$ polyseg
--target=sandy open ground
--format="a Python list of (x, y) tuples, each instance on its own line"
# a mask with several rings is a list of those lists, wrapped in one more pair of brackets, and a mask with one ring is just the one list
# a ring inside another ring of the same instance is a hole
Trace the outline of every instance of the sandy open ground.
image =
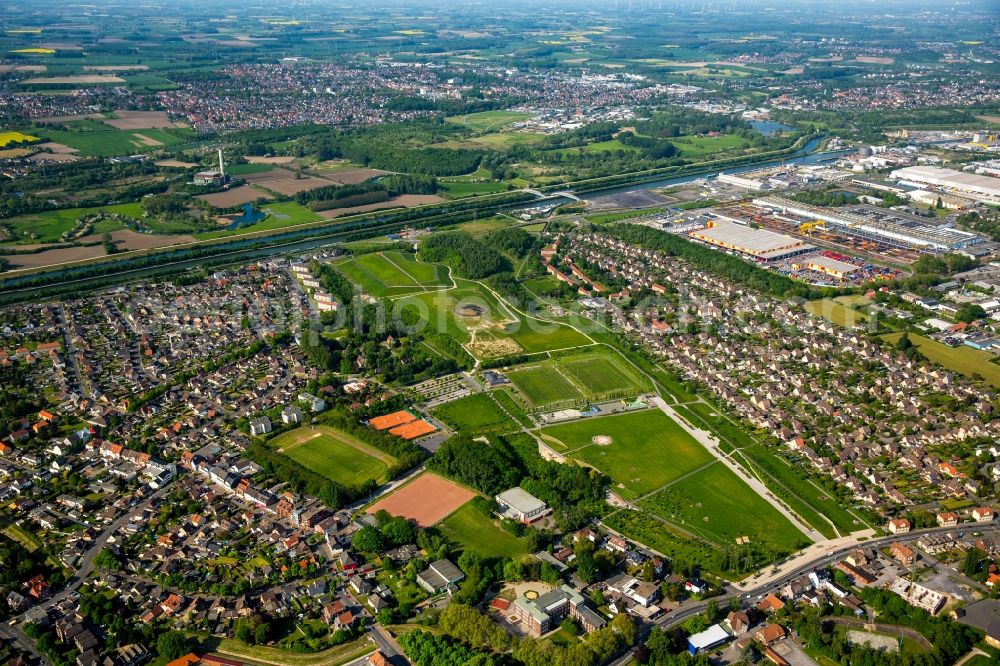
[(393, 515), (414, 520), (420, 527), (430, 527), (449, 515), (474, 497), (475, 493), (432, 473), (424, 473), (413, 481), (370, 506), (366, 511), (372, 515), (383, 508)]
[(47, 67), (44, 65), (21, 65), (5, 64), (0, 66), (0, 73), (23, 72), (31, 72), (38, 73), (47, 71)]
[(47, 142), (38, 144), (34, 147), (45, 150), (49, 150), (54, 153), (59, 154), (72, 154), (78, 152), (78, 149), (62, 144), (54, 142)]
[(85, 71), (125, 72), (134, 71), (145, 71), (149, 69), (149, 67), (145, 65), (86, 65), (81, 68)]
[(201, 195), (197, 197), (207, 202), (211, 205), (218, 208), (226, 208), (252, 202), (261, 199), (272, 199), (272, 196), (248, 185), (244, 185), (225, 191), (216, 193)]
[(860, 56), (858, 56), (854, 59), (858, 62), (863, 63), (874, 64), (889, 65), (894, 63), (894, 58), (888, 57)]
[(79, 157), (70, 153), (46, 153), (42, 152), (31, 156), (29, 159), (36, 162), (47, 162), (62, 163), (73, 162), (79, 160)]
[(177, 125), (170, 120), (166, 112), (160, 111), (135, 111), (119, 110), (114, 113), (119, 117), (112, 119), (104, 119), (105, 123), (118, 129), (125, 130), (165, 128), (172, 128)]
[(89, 119), (104, 120), (106, 117), (99, 113), (87, 113), (89, 114), (66, 115), (45, 117), (37, 119), (37, 123), (49, 123), (60, 124)]
[[(127, 228), (111, 232), (111, 238), (116, 244), (119, 249), (130, 250), (137, 250), (164, 247), (177, 244), (193, 242), (197, 239), (190, 235), (174, 234), (162, 234), (140, 233)], [(86, 242), (99, 242), (103, 239), (101, 235), (91, 235), (80, 239)]]
[(13, 148), (9, 149), (0, 149), (0, 159), (11, 159), (24, 157), (32, 154), (34, 150), (27, 148)]
[(275, 182), (287, 180), (294, 180), (296, 176), (295, 172), (287, 169), (277, 168), (269, 171), (245, 174), (234, 176), (252, 184), (260, 184), (268, 182)]
[(6, 256), (12, 268), (31, 268), (48, 266), (68, 262), (106, 256), (102, 244), (85, 247), (71, 247), (49, 250), (32, 254), (14, 255)]
[(436, 195), (415, 195), (409, 194), (393, 197), (387, 201), (347, 208), (336, 208), (318, 212), (321, 217), (329, 219), (345, 215), (358, 214), (375, 210), (400, 207), (411, 207), (436, 203), (444, 200)]
[(174, 168), (194, 168), (200, 166), (196, 163), (186, 162), (174, 159), (167, 159), (163, 160), (154, 161), (155, 166)]
[(328, 175), (324, 174), (326, 178), (340, 184), (356, 184), (364, 181), (376, 176), (386, 174), (390, 172), (373, 169), (355, 169), (335, 172)]
[(46, 77), (33, 77), (22, 82), (26, 84), (37, 85), (62, 84), (92, 84), (115, 83), (124, 83), (124, 79), (116, 76), (104, 75), (72, 75), (70, 76)]
[(293, 156), (274, 156), (270, 157), (260, 156), (245, 156), (246, 162), (253, 164), (273, 164), (280, 165), (293, 163), (295, 159)]

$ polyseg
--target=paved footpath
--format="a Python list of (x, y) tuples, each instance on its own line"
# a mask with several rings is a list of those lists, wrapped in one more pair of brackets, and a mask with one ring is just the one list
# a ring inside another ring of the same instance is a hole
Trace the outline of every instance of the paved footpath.
[(709, 452), (730, 469), (761, 497), (787, 518), (805, 535), (813, 542), (823, 542), (825, 538), (819, 531), (804, 523), (787, 507), (776, 498), (759, 479), (748, 474), (745, 469), (718, 448), (719, 443), (716, 437), (707, 431), (694, 427), (661, 398), (656, 396), (652, 401), (662, 411), (705, 447)]

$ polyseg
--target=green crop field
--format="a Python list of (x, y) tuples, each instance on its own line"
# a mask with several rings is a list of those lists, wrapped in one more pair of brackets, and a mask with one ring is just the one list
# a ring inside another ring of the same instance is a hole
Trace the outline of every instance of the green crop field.
[(739, 537), (750, 537), (751, 541), (764, 541), (775, 553), (789, 553), (801, 547), (809, 541), (792, 523), (767, 502), (759, 496), (727, 467), (716, 463), (643, 500), (641, 507), (705, 539), (723, 546), (735, 545)]
[(417, 262), (408, 255), (398, 251), (390, 251), (360, 255), (336, 263), (337, 269), (366, 292), (376, 297), (401, 296), (418, 292), (438, 289), (450, 285), (446, 268), (442, 265)]
[(448, 117), (445, 121), (466, 126), (473, 130), (483, 132), (489, 132), (498, 130), (505, 126), (532, 117), (528, 113), (505, 111), (486, 111), (464, 115)]
[[(141, 153), (165, 146), (169, 146), (190, 141), (194, 136), (193, 131), (188, 129), (150, 129), (123, 131), (96, 121), (69, 124), (68, 127), (80, 126), (78, 131), (71, 130), (43, 129), (38, 130), (39, 136), (54, 142), (66, 145), (78, 150), (81, 156), (103, 157)], [(162, 145), (149, 145), (136, 135), (142, 135)]]
[[(675, 422), (658, 409), (616, 415), (584, 419), (570, 423), (543, 428), (540, 434), (545, 442), (564, 455), (581, 460), (599, 469), (615, 481), (614, 490), (630, 499), (643, 496), (713, 461), (712, 455)], [(598, 436), (611, 437), (611, 444), (595, 444), (593, 440)]]
[(309, 469), (345, 487), (356, 488), (371, 480), (381, 483), (385, 481), (389, 464), (395, 462), (393, 458), (368, 446), (355, 438), (331, 427), (325, 426), (305, 426), (278, 435), (271, 442), (272, 446)]
[[(992, 361), (997, 357), (988, 352), (963, 345), (954, 348), (947, 345), (910, 332), (909, 339), (931, 362), (939, 364), (947, 369), (970, 378), (977, 376), (982, 377), (984, 381), (994, 388), (1000, 388), (1000, 366)], [(895, 344), (901, 336), (901, 332), (882, 336), (885, 341)]]
[(245, 163), (243, 164), (237, 164), (226, 166), (226, 173), (232, 176), (248, 175), (252, 174), (270, 172), (276, 168), (270, 164), (263, 164)]
[(30, 143), (38, 140), (38, 137), (15, 131), (0, 131), (0, 148), (3, 148), (15, 142), (22, 143)]
[(509, 371), (507, 376), (523, 395), (535, 406), (541, 408), (547, 405), (563, 401), (582, 401), (584, 397), (583, 393), (567, 378), (554, 369), (550, 364), (541, 364), (522, 367)]
[(479, 393), (444, 404), (434, 409), (433, 415), (454, 429), (468, 434), (477, 435), (489, 432), (507, 432), (518, 429), (518, 424), (511, 420), (507, 415), (487, 393)]
[(439, 528), (446, 538), (462, 546), (463, 549), (470, 549), (488, 557), (517, 557), (527, 553), (527, 547), (523, 540), (503, 530), (470, 503), (466, 503), (446, 518), (439, 524)]
[[(141, 218), (141, 207), (139, 203), (127, 203), (89, 208), (69, 208), (22, 215), (4, 220), (3, 224), (13, 231), (14, 236), (9, 242), (18, 244), (56, 242), (60, 240), (60, 236), (74, 227), (78, 218), (101, 211), (129, 216), (137, 219)], [(115, 223), (100, 231), (122, 228), (121, 224)]]

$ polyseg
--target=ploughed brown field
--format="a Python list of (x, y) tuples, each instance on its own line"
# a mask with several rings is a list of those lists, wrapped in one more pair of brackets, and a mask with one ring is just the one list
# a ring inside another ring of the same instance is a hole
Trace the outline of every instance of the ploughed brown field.
[(261, 199), (272, 199), (272, 196), (248, 185), (244, 185), (222, 192), (200, 195), (197, 197), (207, 202), (211, 205), (218, 208), (226, 208), (252, 202)]
[(414, 520), (420, 527), (430, 527), (452, 513), (474, 497), (475, 493), (439, 476), (428, 472), (423, 474), (413, 481), (373, 504), (366, 510), (370, 515), (384, 509), (392, 515)]
[(178, 126), (170, 120), (166, 112), (160, 111), (140, 111), (118, 110), (114, 112), (118, 118), (103, 119), (104, 123), (121, 130), (172, 128)]
[(425, 195), (407, 194), (394, 197), (386, 201), (347, 208), (336, 208), (317, 212), (322, 218), (329, 219), (346, 215), (358, 214), (375, 210), (402, 207), (412, 207), (442, 202), (442, 198), (435, 195)]

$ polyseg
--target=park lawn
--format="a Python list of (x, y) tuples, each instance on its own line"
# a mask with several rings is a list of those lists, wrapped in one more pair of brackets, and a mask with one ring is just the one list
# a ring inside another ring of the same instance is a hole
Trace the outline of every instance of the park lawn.
[(507, 373), (508, 378), (525, 397), (530, 402), (538, 409), (561, 402), (580, 402), (584, 400), (584, 394), (573, 383), (547, 363), (514, 369)]
[(438, 526), (445, 537), (467, 549), (477, 552), (488, 557), (516, 557), (527, 554), (528, 550), (524, 541), (499, 527), (469, 502), (448, 516)]
[(476, 236), (483, 235), (489, 232), (504, 228), (515, 224), (515, 221), (507, 217), (493, 216), (495, 217), (485, 218), (460, 223), (457, 228), (470, 234)]
[(445, 121), (468, 127), (473, 130), (483, 132), (495, 131), (505, 126), (532, 117), (529, 113), (506, 111), (484, 111), (476, 113), (449, 117)]
[(619, 151), (632, 152), (640, 152), (640, 149), (634, 146), (629, 146), (622, 143), (617, 139), (609, 139), (611, 140), (590, 143), (583, 146), (557, 149), (554, 152), (565, 154), (586, 153), (598, 153)]
[(38, 137), (15, 131), (0, 131), (0, 149), (14, 143), (28, 143), (37, 141)]
[(511, 339), (518, 343), (526, 353), (535, 353), (580, 347), (592, 345), (593, 341), (584, 334), (567, 325), (530, 318), (525, 318), (516, 323), (511, 324), (496, 332), (497, 337)]
[[(13, 230), (12, 244), (58, 242), (63, 233), (72, 230), (78, 218), (101, 211), (120, 214), (139, 219), (142, 215), (140, 203), (125, 203), (106, 206), (83, 208), (69, 208), (22, 215), (4, 220), (4, 224)], [(38, 238), (32, 238), (22, 235), (26, 233), (34, 233)], [(115, 228), (123, 228), (118, 223)]]
[(396, 250), (358, 255), (336, 263), (336, 268), (350, 280), (366, 292), (376, 297), (401, 296), (423, 291), (434, 290), (450, 285), (447, 274), (447, 270), (443, 265), (418, 262), (402, 252)]
[(545, 135), (536, 133), (520, 132), (501, 132), (486, 134), (476, 137), (470, 140), (476, 143), (484, 144), (492, 148), (504, 148), (516, 145), (522, 145), (535, 143), (541, 140)]
[[(1000, 388), (1000, 366), (993, 362), (997, 357), (988, 352), (963, 345), (954, 348), (939, 342), (911, 332), (908, 336), (910, 340), (928, 360), (969, 378), (976, 376), (982, 377), (987, 384), (994, 388)], [(892, 344), (896, 343), (903, 334), (894, 333), (883, 336), (883, 339)]]
[[(414, 310), (422, 317), (426, 318), (435, 331), (446, 333), (462, 343), (468, 343), (471, 339), (470, 329), (475, 328), (481, 329), (502, 325), (510, 321), (517, 321), (517, 315), (498, 301), (496, 297), (479, 282), (460, 279), (456, 279), (456, 288), (425, 291), (421, 293), (415, 293), (400, 299), (394, 303), (394, 308), (405, 308)], [(463, 317), (454, 312), (459, 304), (474, 304), (484, 309), (483, 317)], [(421, 290), (410, 288), (412, 292)]]
[(438, 184), (448, 198), (460, 198), (469, 196), (498, 193), (511, 189), (508, 183), (493, 181), (485, 182), (443, 182)]
[(295, 202), (281, 202), (262, 205), (261, 210), (267, 213), (267, 218), (253, 225), (232, 230), (221, 229), (217, 231), (204, 232), (195, 234), (196, 239), (202, 240), (241, 235), (254, 232), (274, 230), (297, 225), (323, 221), (321, 217), (313, 211)]
[(698, 157), (720, 152), (724, 152), (746, 147), (747, 143), (743, 138), (736, 135), (705, 136), (687, 135), (670, 140), (682, 156), (691, 156)]
[(739, 537), (749, 537), (752, 542), (764, 542), (774, 555), (796, 551), (809, 541), (792, 523), (756, 493), (727, 467), (716, 463), (643, 500), (641, 507), (707, 540), (724, 547), (735, 546)]
[(475, 436), (489, 432), (508, 432), (518, 429), (518, 424), (511, 420), (490, 396), (488, 393), (478, 393), (441, 405), (433, 410), (433, 415), (454, 429)]
[(839, 326), (850, 328), (862, 325), (867, 319), (866, 315), (832, 299), (827, 298), (807, 302), (804, 307), (807, 311), (816, 316), (820, 316)]
[(393, 458), (368, 446), (352, 436), (328, 426), (304, 426), (278, 435), (271, 441), (271, 445), (305, 467), (347, 488), (361, 487), (369, 480), (379, 483), (386, 481), (389, 464), (396, 462)]
[(643, 380), (622, 358), (609, 353), (593, 352), (558, 359), (558, 363), (563, 370), (567, 374), (592, 397), (618, 392), (629, 393), (637, 393), (651, 388), (648, 382)]
[[(615, 491), (630, 499), (641, 497), (713, 461), (713, 456), (676, 423), (660, 410), (645, 410), (610, 416), (584, 419), (570, 423), (543, 428), (540, 433), (545, 441), (568, 457), (575, 458), (595, 467), (615, 481)], [(612, 442), (606, 445), (593, 444), (594, 436), (611, 436)]]

